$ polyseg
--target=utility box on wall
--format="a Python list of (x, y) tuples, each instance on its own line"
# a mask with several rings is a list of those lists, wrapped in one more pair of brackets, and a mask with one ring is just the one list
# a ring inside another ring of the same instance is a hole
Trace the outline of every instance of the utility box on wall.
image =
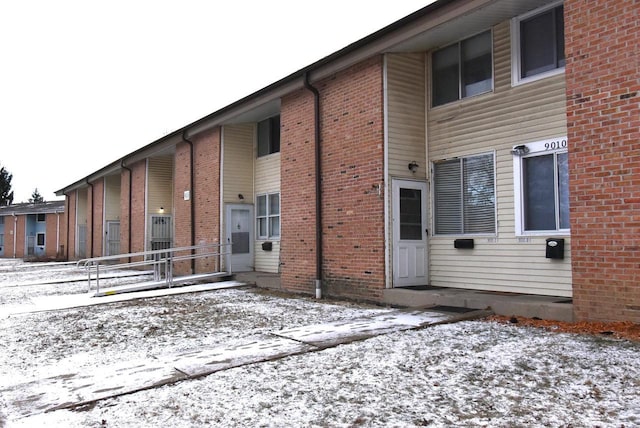
[(546, 241), (546, 258), (553, 259), (564, 259), (564, 238), (547, 238)]

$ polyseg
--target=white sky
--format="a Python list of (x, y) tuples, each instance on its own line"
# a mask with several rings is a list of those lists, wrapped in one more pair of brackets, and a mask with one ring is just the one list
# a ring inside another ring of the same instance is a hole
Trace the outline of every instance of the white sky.
[(421, 8), (434, 0), (326, 0), (322, 2), (239, 0), (225, 2), (198, 0), (126, 0), (97, 1), (75, 0), (0, 1), (0, 162), (13, 176), (14, 202), (26, 202), (36, 187), (46, 200), (57, 199), (54, 192), (131, 152), (173, 131), (272, 83)]

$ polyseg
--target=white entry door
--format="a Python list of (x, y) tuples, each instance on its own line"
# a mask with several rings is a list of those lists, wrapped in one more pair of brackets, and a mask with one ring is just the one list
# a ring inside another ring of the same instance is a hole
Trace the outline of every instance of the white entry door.
[(120, 254), (120, 221), (106, 221), (106, 254), (107, 256)]
[(392, 180), (393, 220), (393, 287), (421, 285), (428, 285), (427, 258), (427, 184), (423, 182), (404, 180)]
[(227, 267), (234, 272), (252, 271), (254, 266), (253, 253), (253, 206), (245, 204), (231, 204), (226, 206), (226, 214), (225, 218), (226, 228), (226, 242), (232, 244), (231, 249), (231, 254), (227, 257), (228, 263)]

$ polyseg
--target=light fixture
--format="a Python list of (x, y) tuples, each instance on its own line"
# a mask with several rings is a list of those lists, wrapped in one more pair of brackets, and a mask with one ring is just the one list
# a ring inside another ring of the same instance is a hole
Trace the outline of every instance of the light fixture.
[(164, 208), (162, 205), (159, 209), (159, 213), (162, 214), (164, 213)]
[(414, 174), (419, 166), (415, 161), (413, 161), (408, 164), (408, 169)]
[(242, 194), (238, 194), (238, 199), (240, 200), (244, 200), (244, 196)]
[(517, 145), (512, 148), (511, 153), (518, 156), (522, 156), (527, 154), (528, 152), (529, 154), (529, 148), (525, 145)]

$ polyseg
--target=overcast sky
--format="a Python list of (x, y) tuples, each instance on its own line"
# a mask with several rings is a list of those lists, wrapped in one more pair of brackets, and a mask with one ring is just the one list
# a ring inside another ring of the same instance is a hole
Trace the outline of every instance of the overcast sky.
[(36, 187), (46, 200), (58, 199), (53, 193), (133, 151), (173, 131), (272, 83), (421, 8), (434, 0), (327, 0), (320, 2), (274, 0), (270, 1), (128, 0), (93, 1), (83, 0), (22, 0), (0, 2), (0, 162), (13, 176), (14, 202), (27, 202)]

